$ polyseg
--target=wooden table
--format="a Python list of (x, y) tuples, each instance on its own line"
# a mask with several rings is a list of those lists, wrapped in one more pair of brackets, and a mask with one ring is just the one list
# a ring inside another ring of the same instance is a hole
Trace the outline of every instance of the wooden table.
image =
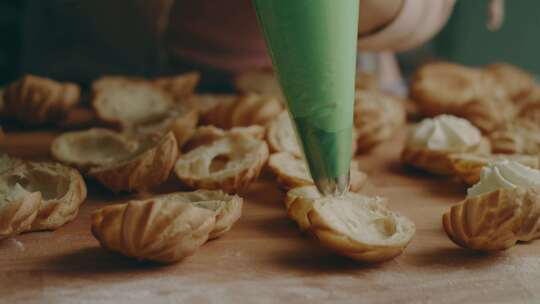
[[(316, 242), (302, 236), (294, 224), (287, 219), (282, 201), (283, 194), (268, 176), (242, 194), (246, 198), (243, 217), (227, 235), (203, 246), (195, 255), (176, 265), (160, 267), (149, 263), (141, 263), (109, 253), (100, 248), (90, 232), (90, 212), (112, 201), (123, 201), (127, 196), (114, 196), (98, 185), (89, 182), (89, 198), (75, 221), (54, 232), (30, 233), (0, 243), (0, 303), (253, 303), (515, 303), (540, 303), (540, 242), (522, 245), (496, 255), (480, 255), (458, 248), (448, 240), (441, 227), (441, 214), (452, 204), (464, 197), (464, 186), (455, 181), (431, 178), (416, 172), (403, 170), (398, 161), (402, 139), (398, 138), (360, 158), (363, 169), (369, 174), (376, 193), (390, 198), (390, 207), (414, 220), (418, 229), (415, 238), (403, 255), (392, 261), (379, 265), (365, 265), (335, 256), (318, 246)], [(55, 132), (23, 133), (9, 133), (0, 149), (15, 156), (33, 159), (47, 159), (49, 145)], [(173, 181), (164, 187), (170, 191), (178, 188)]]

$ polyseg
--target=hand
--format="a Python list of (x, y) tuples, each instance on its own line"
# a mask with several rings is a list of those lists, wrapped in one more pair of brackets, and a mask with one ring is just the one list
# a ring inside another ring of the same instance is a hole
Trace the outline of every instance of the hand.
[(388, 24), (397, 16), (403, 4), (404, 0), (360, 0), (359, 30), (359, 35), (365, 35), (374, 32)]

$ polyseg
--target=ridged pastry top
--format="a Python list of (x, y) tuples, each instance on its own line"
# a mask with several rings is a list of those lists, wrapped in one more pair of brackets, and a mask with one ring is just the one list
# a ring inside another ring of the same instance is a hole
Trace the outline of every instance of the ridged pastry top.
[(423, 148), (433, 150), (451, 150), (455, 148), (469, 147), (479, 144), (482, 138), (479, 130), (468, 121), (451, 115), (440, 115), (434, 118), (429, 118), (425, 119), (412, 129), (409, 135), (407, 145), (414, 148)]
[(532, 169), (519, 163), (514, 161), (503, 160), (501, 161), (494, 162), (484, 167), (481, 172), (480, 181), (472, 187), (468, 189), (468, 198), (477, 196), (495, 191), (502, 188), (513, 189), (520, 187), (525, 188), (537, 187), (540, 186), (540, 170)]

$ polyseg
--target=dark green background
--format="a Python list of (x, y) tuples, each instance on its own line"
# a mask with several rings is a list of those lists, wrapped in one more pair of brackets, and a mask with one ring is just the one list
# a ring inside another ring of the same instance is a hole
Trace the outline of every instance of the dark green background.
[(539, 58), (540, 52), (540, 0), (506, 0), (506, 16), (504, 25), (498, 32), (490, 32), (485, 28), (487, 0), (458, 0), (453, 14), (444, 30), (436, 37), (432, 43), (435, 55), (466, 64), (471, 65), (480, 65), (498, 61), (504, 61), (516, 64), (536, 74), (540, 74), (540, 62)]

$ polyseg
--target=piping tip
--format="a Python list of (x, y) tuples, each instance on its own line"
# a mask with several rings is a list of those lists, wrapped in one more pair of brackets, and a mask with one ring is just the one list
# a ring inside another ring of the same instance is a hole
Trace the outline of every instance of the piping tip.
[(315, 181), (315, 183), (320, 193), (324, 195), (328, 195), (339, 196), (345, 194), (349, 189), (349, 171), (348, 174), (335, 177), (324, 177), (320, 179)]

